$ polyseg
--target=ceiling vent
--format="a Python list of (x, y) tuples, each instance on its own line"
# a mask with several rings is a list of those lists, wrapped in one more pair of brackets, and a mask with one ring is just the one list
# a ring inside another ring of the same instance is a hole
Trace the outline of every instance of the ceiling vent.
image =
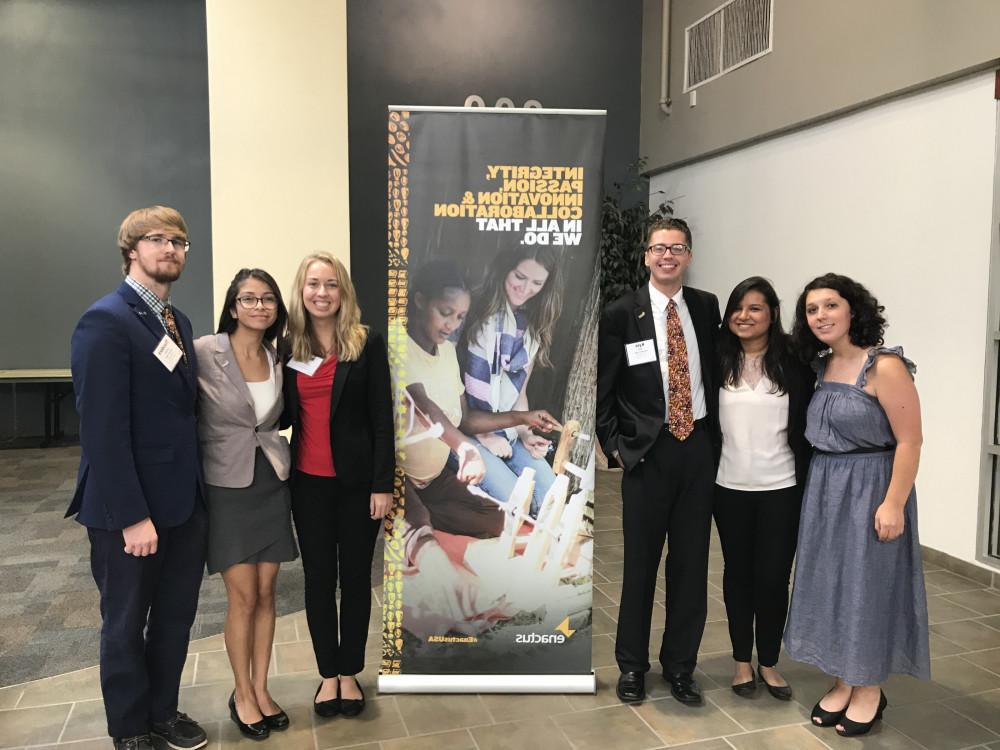
[(773, 0), (730, 0), (685, 29), (685, 92), (692, 90), (772, 51), (773, 13)]

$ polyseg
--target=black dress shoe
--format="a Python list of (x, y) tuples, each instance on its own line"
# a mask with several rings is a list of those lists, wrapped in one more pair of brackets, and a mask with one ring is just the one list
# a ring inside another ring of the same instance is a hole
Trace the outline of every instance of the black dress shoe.
[(787, 701), (791, 700), (792, 696), (792, 689), (789, 685), (781, 686), (773, 685), (767, 682), (762, 673), (760, 665), (759, 664), (757, 673), (760, 680), (765, 686), (770, 694), (775, 698), (780, 700)]
[(347, 717), (354, 717), (361, 713), (366, 704), (364, 693), (359, 681), (352, 676), (362, 697), (359, 699), (349, 699), (341, 696), (340, 701), (342, 714)]
[(314, 710), (317, 715), (328, 719), (341, 713), (341, 701), (338, 681), (337, 694), (334, 698), (317, 702), (315, 699), (318, 695), (322, 687), (322, 681), (314, 694)]
[(884, 693), (880, 691), (880, 701), (876, 713), (871, 721), (862, 723), (849, 719), (845, 714), (838, 723), (844, 728), (836, 730), (839, 736), (848, 737), (864, 735), (868, 733), (876, 722), (881, 719), (884, 711), (888, 704), (887, 698)]
[(278, 706), (278, 713), (269, 715), (263, 713), (263, 718), (269, 729), (273, 731), (284, 731), (289, 727), (290, 721), (288, 715)]
[(256, 741), (261, 741), (268, 738), (270, 731), (265, 718), (253, 723), (247, 723), (242, 721), (238, 714), (235, 703), (235, 693), (233, 693), (228, 702), (231, 719), (244, 736)]
[(645, 691), (644, 672), (630, 671), (628, 672), (622, 672), (618, 680), (616, 690), (617, 696), (621, 702), (637, 702), (645, 699)]
[(702, 692), (690, 673), (666, 674), (665, 672), (664, 679), (671, 685), (671, 693), (674, 698), (685, 705), (700, 705), (703, 701)]
[(755, 694), (757, 685), (753, 674), (751, 674), (751, 679), (746, 682), (731, 685), (733, 692), (740, 697), (749, 698)]
[(174, 750), (196, 750), (207, 745), (207, 736), (204, 730), (192, 719), (182, 712), (176, 712), (173, 718), (163, 722), (153, 722), (151, 736), (163, 741), (166, 745)]
[(151, 738), (149, 734), (145, 734), (136, 736), (124, 738), (113, 738), (113, 743), (115, 750), (153, 750)]

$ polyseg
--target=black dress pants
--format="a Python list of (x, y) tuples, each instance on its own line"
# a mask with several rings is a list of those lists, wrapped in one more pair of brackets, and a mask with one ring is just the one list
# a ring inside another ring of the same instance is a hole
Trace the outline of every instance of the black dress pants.
[[(371, 574), (373, 553), (381, 520), (370, 518), (370, 492), (365, 488), (348, 487), (335, 477), (318, 477), (296, 471), (292, 484), (292, 510), (304, 569), (306, 614), (318, 668), (322, 677), (331, 678), (340, 675), (354, 675), (362, 671), (371, 609)], [(341, 599), (339, 618), (336, 595), (339, 580)]]
[(207, 537), (207, 515), (200, 500), (189, 519), (178, 527), (157, 528), (158, 542), (156, 554), (143, 558), (124, 553), (123, 532), (89, 528), (92, 573), (99, 590), (102, 621), (100, 648), (100, 675), (109, 735), (113, 737), (135, 736), (149, 731), (152, 723), (171, 719), (176, 714), (180, 680), (187, 653), (191, 627), (194, 621), (205, 560)]
[(716, 486), (714, 516), (719, 533), (725, 562), (723, 587), (734, 661), (751, 662), (755, 635), (759, 665), (771, 667), (778, 663), (781, 640), (787, 614), (790, 574), (796, 547), (802, 492), (799, 486), (769, 491), (742, 491)]
[(668, 547), (665, 568), (666, 590), (666, 625), (658, 658), (666, 674), (693, 673), (707, 615), (707, 574), (715, 468), (709, 433), (704, 420), (699, 420), (690, 436), (682, 442), (664, 430), (641, 462), (631, 470), (626, 470), (622, 480), (624, 548), (625, 552), (622, 591), (616, 642), (616, 658), (621, 671), (649, 671), (649, 641), (654, 593), (664, 541)]

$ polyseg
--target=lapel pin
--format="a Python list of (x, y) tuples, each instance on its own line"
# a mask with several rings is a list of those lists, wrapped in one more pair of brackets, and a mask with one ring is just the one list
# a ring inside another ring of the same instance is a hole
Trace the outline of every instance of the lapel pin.
[(640, 319), (644, 317), (646, 313), (645, 312), (644, 310), (643, 310), (639, 312), (638, 317)]

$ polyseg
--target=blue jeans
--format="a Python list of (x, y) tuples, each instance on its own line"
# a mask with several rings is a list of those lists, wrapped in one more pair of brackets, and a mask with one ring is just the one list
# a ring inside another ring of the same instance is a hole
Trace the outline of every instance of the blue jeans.
[[(534, 492), (530, 508), (530, 516), (536, 517), (546, 494), (555, 479), (555, 475), (549, 463), (543, 458), (534, 458), (518, 437), (511, 441), (512, 455), (507, 458), (500, 458), (473, 438), (486, 466), (486, 475), (480, 484), (481, 488), (493, 497), (504, 502), (508, 500), (517, 480), (524, 468), (532, 468), (535, 472), (535, 481)], [(457, 467), (457, 461), (453, 453), (450, 460)]]

